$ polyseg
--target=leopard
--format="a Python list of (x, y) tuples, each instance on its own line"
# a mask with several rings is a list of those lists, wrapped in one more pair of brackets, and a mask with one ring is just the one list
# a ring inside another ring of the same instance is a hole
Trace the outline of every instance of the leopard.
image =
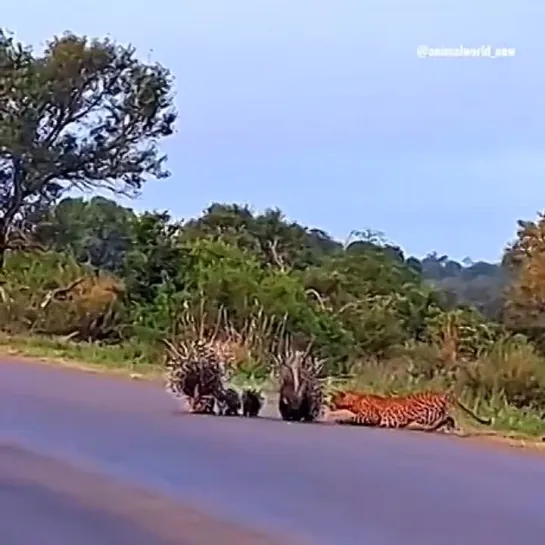
[(439, 392), (435, 391), (427, 391), (401, 396), (381, 396), (373, 394), (364, 394), (351, 391), (340, 391), (331, 398), (330, 405), (333, 414), (338, 411), (349, 411), (353, 416), (342, 418), (337, 423), (364, 426), (401, 429), (406, 428), (432, 432), (441, 430), (461, 432), (452, 413), (456, 405), (478, 422), (488, 426), (492, 424), (492, 419), (479, 416), (459, 400), (452, 391)]
[[(358, 392), (341, 390), (336, 392), (326, 404), (329, 411), (329, 418), (333, 418), (338, 424), (350, 424), (373, 427), (381, 427), (382, 419), (382, 415), (379, 396), (368, 394), (363, 394)], [(337, 418), (337, 414), (350, 413), (350, 416)]]

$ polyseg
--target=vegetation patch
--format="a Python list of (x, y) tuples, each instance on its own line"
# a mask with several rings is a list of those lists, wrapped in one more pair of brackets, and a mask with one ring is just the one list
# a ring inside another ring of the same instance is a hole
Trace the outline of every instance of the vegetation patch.
[(104, 372), (125, 375), (135, 375), (148, 379), (156, 379), (162, 376), (162, 367), (153, 362), (153, 355), (146, 344), (140, 345), (136, 342), (129, 342), (117, 345), (103, 345), (96, 343), (77, 342), (44, 336), (9, 335), (1, 334), (0, 339), (0, 352), (8, 356), (27, 357), (47, 363), (63, 365), (89, 371)]

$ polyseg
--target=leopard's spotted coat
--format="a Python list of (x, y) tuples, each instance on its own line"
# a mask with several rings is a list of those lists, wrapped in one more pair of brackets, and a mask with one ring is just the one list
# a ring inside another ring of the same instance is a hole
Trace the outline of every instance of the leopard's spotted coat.
[(455, 404), (480, 423), (487, 425), (491, 425), (491, 419), (481, 417), (459, 401), (452, 392), (423, 392), (402, 396), (383, 396), (346, 391), (341, 391), (332, 396), (329, 407), (334, 417), (335, 412), (349, 411), (353, 415), (336, 420), (340, 423), (387, 428), (413, 428), (428, 431), (435, 431), (444, 428), (451, 430), (458, 430), (453, 414), (453, 408)]

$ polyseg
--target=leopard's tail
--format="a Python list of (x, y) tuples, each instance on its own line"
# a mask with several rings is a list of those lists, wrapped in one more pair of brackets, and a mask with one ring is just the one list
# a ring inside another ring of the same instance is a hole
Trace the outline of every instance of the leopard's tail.
[(478, 422), (485, 425), (492, 425), (492, 419), (490, 418), (482, 417), (478, 415), (472, 410), (461, 402), (458, 398), (453, 395), (452, 394), (451, 398), (455, 403), (459, 407), (467, 414), (474, 418)]

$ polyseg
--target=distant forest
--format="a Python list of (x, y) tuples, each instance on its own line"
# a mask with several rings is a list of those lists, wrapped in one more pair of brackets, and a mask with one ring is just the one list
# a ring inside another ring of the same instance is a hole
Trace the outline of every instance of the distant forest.
[(491, 263), (483, 261), (460, 263), (454, 260), (449, 259), (447, 255), (442, 255), (435, 253), (431, 253), (418, 262), (422, 274), (425, 279), (439, 289), (442, 295), (444, 304), (448, 307), (452, 307), (464, 305), (473, 306), (482, 312), (489, 319), (498, 320), (503, 306), (503, 295), (508, 283), (508, 275), (506, 269), (499, 263)]

